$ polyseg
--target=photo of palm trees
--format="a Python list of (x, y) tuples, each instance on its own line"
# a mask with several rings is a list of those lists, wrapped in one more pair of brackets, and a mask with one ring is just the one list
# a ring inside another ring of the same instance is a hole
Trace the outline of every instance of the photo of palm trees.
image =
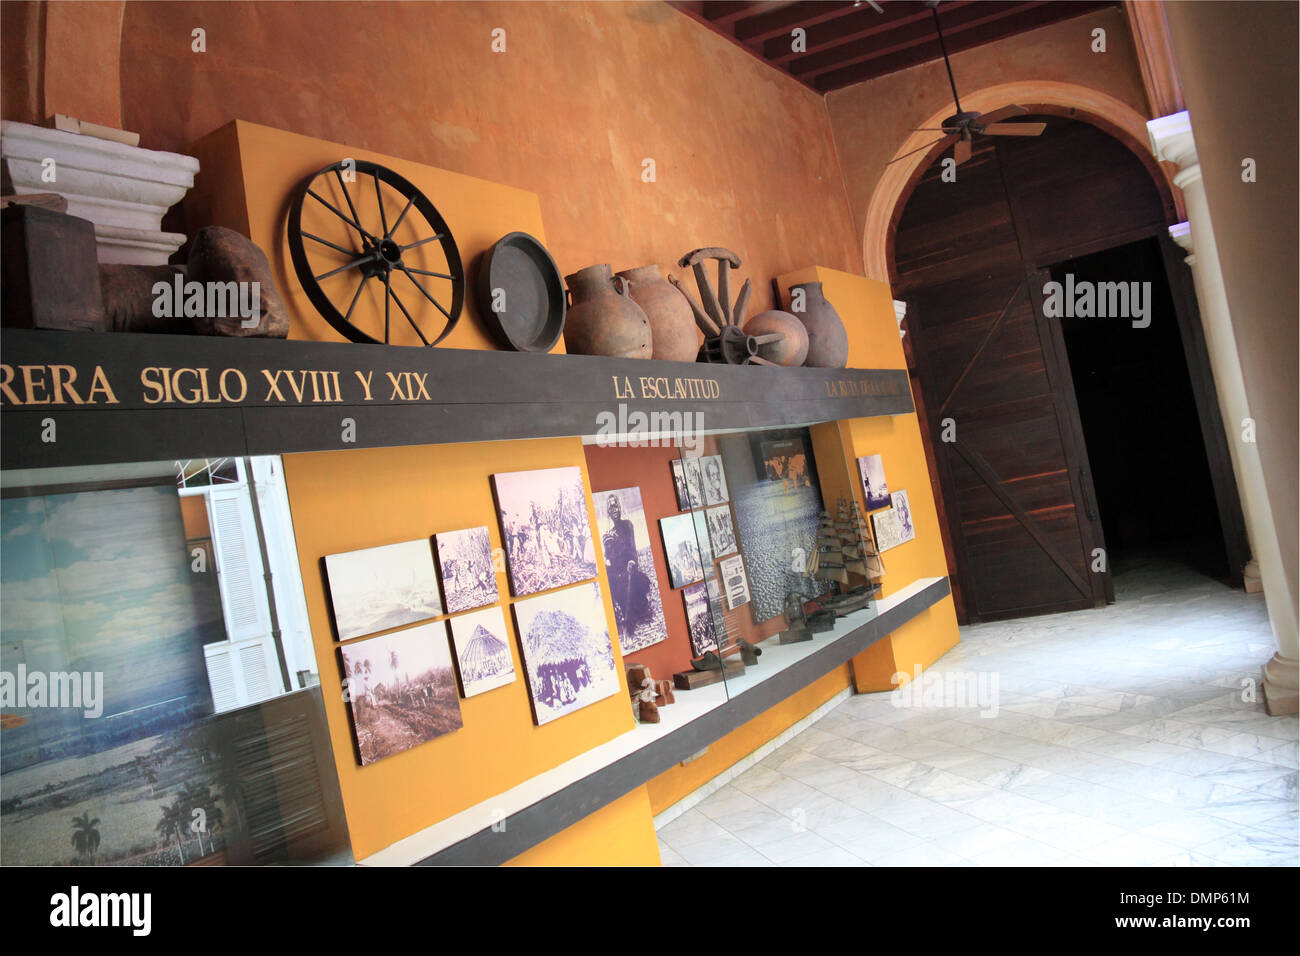
[(406, 750), (462, 727), (458, 694), (445, 623), (439, 621), (346, 645), (341, 648), (347, 693), (360, 762), (364, 766)]

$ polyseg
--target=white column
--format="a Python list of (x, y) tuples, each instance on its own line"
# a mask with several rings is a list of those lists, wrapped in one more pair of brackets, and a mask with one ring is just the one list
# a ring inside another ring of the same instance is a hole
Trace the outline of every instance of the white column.
[(1158, 160), (1174, 163), (1179, 169), (1173, 181), (1183, 194), (1189, 222), (1169, 228), (1173, 240), (1192, 253), (1185, 258), (1192, 271), (1209, 357), (1252, 551), (1258, 566), (1277, 651), (1263, 669), (1265, 702), (1270, 714), (1296, 713), (1298, 701), (1298, 650), (1296, 609), (1291, 603), (1277, 538), (1278, 532), (1264, 482), (1263, 469), (1253, 435), (1246, 441), (1251, 415), (1245, 379), (1237, 347), (1189, 115), (1186, 111), (1147, 122), (1152, 150)]
[(902, 322), (905, 316), (907, 308), (907, 303), (899, 300), (893, 300), (893, 304), (900, 335), (900, 339), (904, 337), (907, 331), (902, 328)]
[(7, 121), (0, 123), (0, 153), (16, 194), (57, 193), (67, 198), (67, 213), (94, 223), (99, 262), (162, 265), (185, 242), (185, 235), (161, 231), (162, 216), (192, 188), (199, 165), (197, 158), (142, 148), (91, 136)]

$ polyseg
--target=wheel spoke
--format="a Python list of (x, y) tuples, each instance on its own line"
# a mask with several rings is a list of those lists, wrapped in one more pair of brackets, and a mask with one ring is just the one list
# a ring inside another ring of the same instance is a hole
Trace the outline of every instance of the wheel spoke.
[(354, 228), (366, 238), (373, 242), (377, 242), (374, 236), (367, 231), (356, 221), (343, 214), (340, 210), (327, 200), (322, 197), (313, 190), (309, 188), (306, 193), (311, 196), (321, 203), (343, 221), (350, 226)]
[(406, 270), (413, 273), (445, 279), (454, 281), (455, 277), (451, 275), (433, 271), (419, 269), (407, 266)]
[(334, 172), (345, 197), (350, 212), (351, 212), (354, 222), (359, 226), (360, 222), (360, 218), (350, 196), (350, 193), (343, 178), (342, 177), (340, 171), (336, 168)]
[(350, 322), (350, 318), (353, 312), (366, 283), (371, 276), (370, 274), (363, 275), (363, 277), (344, 317), (345, 322)]
[(343, 247), (318, 236), (302, 231), (301, 235), (305, 238), (311, 239), (347, 255), (352, 256), (356, 255), (356, 250)]
[(403, 252), (429, 242), (444, 238), (444, 234), (434, 234), (436, 235), (400, 247)]
[(430, 346), (430, 343), (400, 299), (390, 285), (388, 291), (403, 313), (426, 347)]
[(390, 229), (385, 233), (385, 238), (390, 238), (396, 231), (405, 217), (407, 213), (414, 203), (414, 196), (408, 198), (408, 202), (399, 216)]
[(385, 344), (390, 344), (390, 308), (389, 299), (391, 291), (390, 278), (391, 273), (385, 272), (384, 280), (385, 288), (385, 327), (384, 340)]
[(371, 260), (371, 256), (367, 255), (356, 259), (342, 266), (320, 275), (312, 276), (318, 282), (342, 272), (355, 268), (364, 263)]
[(387, 225), (386, 214), (384, 208), (384, 203), (380, 186), (380, 182), (377, 173), (372, 173), (379, 210), (384, 237), (389, 236), (389, 230)]
[(425, 290), (423, 286), (410, 273), (407, 267), (403, 264), (398, 266), (408, 278), (430, 302), (432, 302), (447, 319), (450, 322), (454, 321), (452, 317), (444, 307)]

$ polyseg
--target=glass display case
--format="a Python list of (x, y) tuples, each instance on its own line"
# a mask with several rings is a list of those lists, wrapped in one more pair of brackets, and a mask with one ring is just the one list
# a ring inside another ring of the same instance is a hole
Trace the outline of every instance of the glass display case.
[(265, 456), (0, 472), (3, 544), (0, 572), (0, 669), (3, 673), (0, 830), (6, 864), (186, 865), (350, 862), (351, 856), (326, 721), (280, 459)]

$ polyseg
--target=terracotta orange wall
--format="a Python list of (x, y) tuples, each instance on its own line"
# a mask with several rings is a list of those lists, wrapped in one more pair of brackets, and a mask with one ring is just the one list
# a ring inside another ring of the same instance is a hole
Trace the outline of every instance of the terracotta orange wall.
[[(586, 471), (580, 439), (547, 440), (343, 451), (285, 455), (284, 467), (330, 733), (354, 853), (359, 859), (634, 728), (626, 690), (542, 727), (535, 726), (517, 641), (510, 642), (518, 678), (510, 685), (460, 701), (463, 728), (365, 767), (358, 766), (347, 709), (343, 700), (338, 652), (329, 617), (320, 559), (327, 554), (414, 539), (475, 525), (487, 525), (494, 549), (502, 547), (490, 483), (492, 473), (577, 465)], [(636, 814), (633, 800), (600, 818), (613, 825), (628, 848), (654, 846), (649, 814)], [(576, 853), (595, 853), (582, 836), (598, 831), (603, 824), (596, 820), (555, 845)], [(497, 578), (509, 631), (515, 631), (507, 578), (503, 571)], [(614, 633), (607, 583), (601, 576), (607, 622)], [(641, 863), (657, 863), (657, 851), (641, 853)]]
[[(769, 306), (769, 278), (811, 259), (849, 269), (859, 258), (823, 99), (663, 3), (175, 3), (128, 3), (123, 20), (120, 75), (125, 126), (142, 134), (141, 146), (178, 151), (236, 117), (513, 186), (539, 195), (550, 250), (565, 275), (593, 263), (612, 263), (616, 270), (653, 262), (669, 268), (686, 250), (722, 244), (738, 252), (754, 285), (753, 310)], [(188, 35), (198, 25), (207, 30), (207, 53), (191, 53)], [(506, 30), (506, 53), (491, 52), (492, 29)], [(655, 160), (656, 182), (642, 182), (643, 159)]]
[[(1015, 81), (1048, 81), (1076, 84), (1113, 96), (1146, 117), (1149, 113), (1143, 82), (1125, 12), (1118, 5), (952, 55), (952, 67), (959, 94)], [(855, 221), (855, 233), (861, 241), (868, 204), (885, 167), (914, 128), (923, 125), (930, 115), (953, 102), (942, 59), (830, 92), (826, 98), (838, 156)], [(1091, 31), (1098, 26), (1107, 31), (1107, 53), (1091, 52)]]

